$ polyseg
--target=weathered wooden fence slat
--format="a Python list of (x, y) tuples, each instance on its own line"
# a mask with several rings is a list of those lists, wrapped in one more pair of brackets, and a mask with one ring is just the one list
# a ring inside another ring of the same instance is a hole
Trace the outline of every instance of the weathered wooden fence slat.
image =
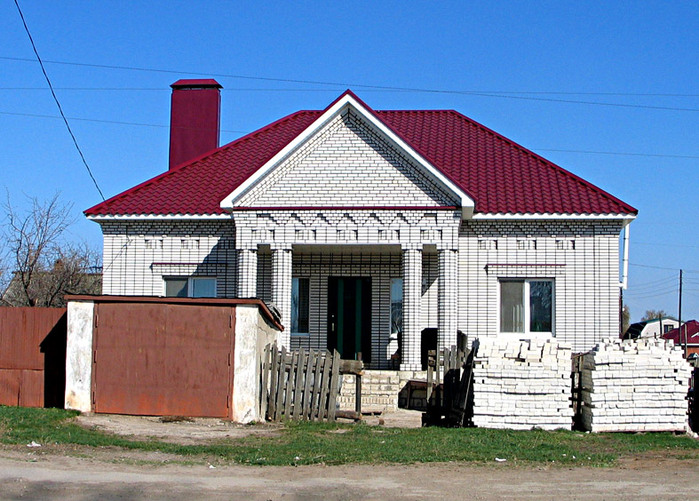
[[(339, 384), (331, 384), (329, 389), (328, 406), (328, 420), (333, 422), (336, 418), (336, 402), (339, 388)], [(340, 356), (338, 351), (334, 351), (332, 362), (332, 369), (330, 381), (331, 383), (339, 380)]]
[(448, 426), (465, 426), (469, 425), (473, 415), (473, 396), (472, 381), (473, 351), (466, 348), (466, 338), (458, 340), (457, 344), (437, 350), (428, 350), (427, 377), (427, 411), (423, 417), (423, 424), (444, 424)]
[[(268, 420), (278, 421), (283, 418), (293, 419), (334, 421), (338, 416), (336, 406), (340, 383), (341, 374), (356, 374), (357, 384), (361, 384), (363, 365), (361, 361), (341, 360), (337, 350), (332, 353), (327, 350), (318, 351), (301, 349), (297, 351), (289, 352), (283, 346), (280, 351), (275, 344), (265, 346), (262, 356), (261, 395), (260, 409)], [(357, 420), (361, 415), (361, 400), (356, 403), (355, 411), (350, 413)], [(347, 413), (339, 413), (343, 416)]]

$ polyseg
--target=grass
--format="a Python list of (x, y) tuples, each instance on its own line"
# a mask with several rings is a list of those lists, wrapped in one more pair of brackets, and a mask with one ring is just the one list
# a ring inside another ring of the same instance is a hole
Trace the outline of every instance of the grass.
[(699, 460), (699, 442), (689, 437), (667, 433), (631, 434), (589, 434), (567, 431), (512, 431), (508, 430), (428, 428), (404, 429), (320, 423), (287, 422), (280, 436), (251, 436), (198, 445), (186, 445), (127, 438), (79, 426), (72, 418), (79, 413), (55, 409), (35, 409), (0, 406), (0, 444), (25, 444), (35, 441), (42, 444), (66, 444), (90, 447), (110, 447), (175, 454), (190, 459), (196, 458), (220, 462), (261, 465), (341, 464), (420, 463), (454, 461), (476, 463), (493, 463), (496, 457), (506, 459), (509, 463), (602, 466), (612, 465), (618, 458), (650, 453), (672, 454), (675, 458)]

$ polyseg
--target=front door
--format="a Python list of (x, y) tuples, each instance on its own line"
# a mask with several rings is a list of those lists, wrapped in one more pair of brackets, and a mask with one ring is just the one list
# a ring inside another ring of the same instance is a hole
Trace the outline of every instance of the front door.
[(328, 277), (328, 346), (330, 350), (337, 349), (343, 359), (357, 359), (360, 352), (363, 361), (367, 363), (371, 362), (371, 278), (365, 277)]

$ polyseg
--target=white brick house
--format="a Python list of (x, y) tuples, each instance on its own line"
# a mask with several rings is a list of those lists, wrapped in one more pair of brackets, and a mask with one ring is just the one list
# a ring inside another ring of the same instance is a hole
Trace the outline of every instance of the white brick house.
[(337, 347), (346, 359), (360, 352), (371, 368), (421, 369), (421, 347), (436, 330), (439, 346), (454, 344), (458, 330), (470, 336), (553, 336), (571, 343), (575, 351), (587, 350), (602, 338), (618, 335), (620, 233), (636, 215), (635, 208), (455, 111), (374, 111), (348, 90), (323, 111), (299, 111), (225, 146), (211, 149), (211, 137), (173, 161), (179, 142), (198, 141), (203, 133), (218, 136), (218, 107), (203, 125), (175, 130), (175, 125), (202, 118), (197, 99), (219, 99), (215, 81), (180, 81), (173, 85), (173, 125), (170, 170), (86, 211), (87, 217), (101, 224), (104, 236), (104, 295), (216, 295), (222, 297), (259, 297), (277, 307), (286, 328), (280, 341), (293, 348)]

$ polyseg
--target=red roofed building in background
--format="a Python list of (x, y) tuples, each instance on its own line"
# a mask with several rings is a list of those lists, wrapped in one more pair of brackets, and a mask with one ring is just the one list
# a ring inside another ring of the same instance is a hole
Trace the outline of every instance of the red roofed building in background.
[(675, 345), (678, 346), (684, 347), (686, 342), (688, 356), (694, 353), (699, 355), (699, 323), (695, 320), (690, 320), (690, 321), (683, 323), (680, 328), (676, 328), (669, 331), (662, 336), (665, 339), (673, 340)]
[(190, 80), (173, 83), (170, 170), (85, 211), (87, 216), (101, 225), (104, 236), (104, 293), (110, 295), (256, 297), (276, 306), (285, 329), (279, 341), (290, 348), (337, 348), (345, 359), (361, 356), (369, 368), (382, 369), (398, 366), (405, 370), (422, 370), (420, 355), (431, 338), (422, 332), (437, 330), (437, 346), (455, 345), (458, 330), (470, 336), (556, 337), (582, 352), (603, 338), (619, 335), (620, 235), (638, 212), (612, 195), (454, 110), (375, 111), (348, 90), (323, 110), (297, 112), (218, 148), (219, 84), (212, 80)]

